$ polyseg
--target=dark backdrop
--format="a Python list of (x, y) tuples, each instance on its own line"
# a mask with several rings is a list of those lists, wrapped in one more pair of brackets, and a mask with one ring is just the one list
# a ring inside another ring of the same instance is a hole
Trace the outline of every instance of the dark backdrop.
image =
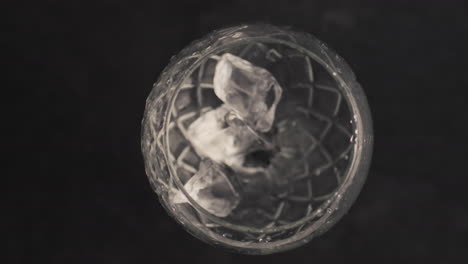
[[(468, 24), (463, 1), (267, 1), (149, 1), (97, 0), (93, 1), (17, 1), (14, 8), (4, 9), (9, 19), (4, 33), (8, 87), (3, 90), (7, 116), (13, 116), (13, 122), (4, 122), (6, 134), (4, 151), (9, 158), (7, 169), (8, 219), (8, 263), (318, 263), (341, 263), (345, 262), (394, 263), (421, 261), (428, 263), (461, 263), (468, 260), (468, 212), (466, 158), (466, 111)], [(191, 41), (217, 28), (246, 22), (268, 22), (279, 25), (288, 25), (313, 34), (330, 45), (350, 63), (367, 94), (374, 120), (375, 136), (375, 152), (369, 176), (361, 194), (349, 213), (331, 230), (302, 248), (271, 256), (243, 256), (210, 247), (189, 235), (164, 212), (146, 178), (140, 148), (140, 126), (146, 98), (156, 77), (172, 56)]]

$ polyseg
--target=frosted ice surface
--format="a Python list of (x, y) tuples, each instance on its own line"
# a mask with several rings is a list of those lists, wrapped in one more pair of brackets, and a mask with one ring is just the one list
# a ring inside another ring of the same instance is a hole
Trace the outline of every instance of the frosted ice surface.
[(273, 75), (264, 68), (258, 67), (243, 59), (229, 53), (225, 53), (221, 57), (216, 66), (213, 84), (216, 95), (229, 107), (234, 110), (238, 116), (254, 129), (261, 132), (265, 132), (270, 130), (273, 123), (277, 105), (281, 99), (282, 89)]

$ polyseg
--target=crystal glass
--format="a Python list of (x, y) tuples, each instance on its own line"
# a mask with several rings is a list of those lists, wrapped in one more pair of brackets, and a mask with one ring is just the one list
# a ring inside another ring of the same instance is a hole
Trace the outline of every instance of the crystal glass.
[(216, 31), (191, 44), (172, 59), (155, 84), (147, 100), (143, 123), (141, 144), (147, 174), (151, 184), (168, 213), (196, 237), (212, 244), (248, 254), (269, 254), (300, 246), (329, 229), (346, 213), (355, 200), (366, 178), (372, 151), (372, 123), (366, 98), (352, 71), (343, 59), (319, 40), (308, 34), (268, 25), (242, 25)]

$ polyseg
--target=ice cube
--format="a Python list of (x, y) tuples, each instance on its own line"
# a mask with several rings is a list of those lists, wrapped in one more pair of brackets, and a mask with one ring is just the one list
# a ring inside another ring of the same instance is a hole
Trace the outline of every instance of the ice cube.
[[(201, 162), (199, 171), (184, 185), (186, 192), (203, 208), (214, 215), (221, 217), (225, 217), (229, 215), (232, 210), (236, 208), (240, 200), (239, 194), (235, 190), (228, 177), (225, 169), (220, 165), (208, 159), (206, 159)], [(181, 191), (177, 190), (173, 194), (172, 199), (173, 203), (177, 204), (182, 203), (186, 203), (189, 201)]]
[(195, 150), (200, 156), (209, 158), (216, 162), (225, 164), (231, 166), (236, 166), (236, 164), (242, 164), (243, 160), (243, 154), (253, 143), (256, 139), (255, 136), (245, 125), (232, 123), (229, 125), (226, 118), (230, 115), (229, 109), (224, 104), (216, 109), (206, 112), (192, 123), (189, 127), (187, 131), (188, 138)]
[(276, 108), (281, 98), (282, 93), (282, 89), (273, 75), (264, 68), (258, 67), (243, 59), (229, 53), (225, 53), (221, 57), (216, 66), (213, 83), (215, 92), (218, 97), (244, 121), (255, 130), (262, 132), (266, 132), (271, 129), (274, 119)]

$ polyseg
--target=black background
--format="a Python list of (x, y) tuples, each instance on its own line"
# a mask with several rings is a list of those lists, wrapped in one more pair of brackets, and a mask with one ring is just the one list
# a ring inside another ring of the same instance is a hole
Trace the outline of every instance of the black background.
[[(7, 162), (8, 193), (7, 234), (9, 263), (330, 263), (352, 262), (387, 263), (418, 261), (429, 263), (461, 263), (468, 261), (468, 219), (466, 149), (466, 113), (468, 20), (463, 1), (252, 1), (149, 1), (97, 0), (93, 1), (17, 1), (14, 8), (4, 9), (9, 19), (4, 32), (8, 89), (4, 89), (3, 101), (13, 122), (6, 122), (4, 151), (11, 160)], [(146, 98), (156, 77), (175, 54), (191, 41), (215, 29), (247, 22), (266, 22), (294, 27), (311, 33), (327, 43), (349, 62), (367, 94), (374, 120), (375, 138), (374, 157), (367, 183), (351, 211), (330, 231), (302, 248), (271, 256), (244, 256), (211, 247), (190, 236), (165, 213), (146, 179), (140, 148), (140, 126)], [(5, 95), (7, 91), (14, 91), (14, 96)]]

